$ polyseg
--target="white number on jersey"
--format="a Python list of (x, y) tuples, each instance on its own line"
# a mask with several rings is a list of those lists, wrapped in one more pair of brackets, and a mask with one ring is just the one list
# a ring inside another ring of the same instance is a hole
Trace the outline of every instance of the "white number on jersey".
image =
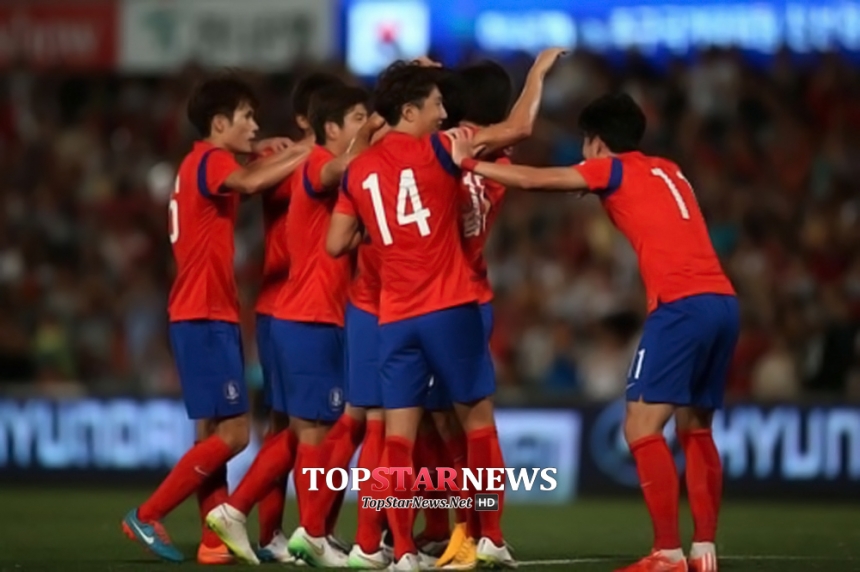
[(484, 210), (484, 205), (486, 201), (486, 189), (483, 177), (472, 172), (466, 172), (463, 178), (463, 182), (468, 188), (471, 200), (473, 211), (477, 218), (477, 224), (474, 229), (470, 228), (466, 234), (467, 238), (478, 236), (486, 232), (487, 217), (488, 213)]
[[(169, 236), (171, 244), (175, 244), (178, 240), (180, 231), (179, 226), (179, 220), (178, 203), (175, 198), (170, 198), (168, 209), (169, 211)], [(177, 175), (175, 183), (174, 195), (178, 194), (180, 189), (179, 178)]]
[[(429, 236), (431, 230), (427, 220), (431, 214), (429, 209), (423, 206), (415, 179), (413, 169), (405, 169), (400, 173), (396, 212), (398, 225), (403, 226), (416, 223), (421, 237)], [(384, 245), (391, 245), (393, 240), (386, 216), (380, 187), (378, 174), (372, 173), (362, 182), (362, 188), (370, 192), (375, 216)], [(409, 199), (411, 212), (407, 213), (407, 199)]]
[[(672, 180), (662, 168), (653, 168), (651, 171), (652, 174), (662, 179), (670, 190), (679, 209), (682, 219), (689, 220), (690, 216), (689, 210), (678, 188)], [(680, 179), (685, 181), (692, 192), (692, 187), (680, 171), (675, 174)]]

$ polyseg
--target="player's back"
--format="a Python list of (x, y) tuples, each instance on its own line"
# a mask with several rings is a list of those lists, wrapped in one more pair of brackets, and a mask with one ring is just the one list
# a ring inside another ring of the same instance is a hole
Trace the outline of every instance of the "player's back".
[(326, 234), (337, 197), (336, 190), (315, 191), (311, 179), (316, 179), (323, 165), (334, 157), (326, 148), (316, 145), (303, 166), (298, 169), (293, 179), (291, 204), (286, 217), (286, 241), (290, 262), (289, 277), (284, 287), (280, 290), (274, 314), (277, 318), (285, 320), (343, 325), (349, 278), (349, 262), (347, 258), (334, 259), (325, 252)]
[(213, 179), (218, 182), (219, 174), (236, 165), (235, 160), (229, 152), (204, 142), (197, 142), (181, 164), (169, 206), (169, 232), (176, 265), (176, 275), (170, 294), (168, 309), (171, 321), (204, 319), (237, 322), (239, 312), (238, 295), (233, 267), (234, 249), (234, 230), (239, 198), (237, 194), (213, 186)]
[(272, 315), (280, 289), (287, 280), (289, 275), (289, 255), (286, 236), (287, 216), (295, 177), (300, 176), (297, 170), (290, 175), (277, 186), (264, 192), (262, 198), (264, 233), (264, 259), (262, 280), (260, 292), (257, 299), (256, 312), (261, 314)]
[(382, 287), (380, 302), (380, 324), (401, 320), (476, 301), (477, 295), (461, 243), (459, 224), (461, 198), (460, 173), (451, 160), (439, 133), (421, 138), (393, 130), (373, 147), (353, 161), (347, 174), (347, 187), (370, 234), (373, 246), (379, 256)]
[(691, 186), (677, 165), (666, 159), (633, 152), (598, 161), (608, 161), (610, 187), (602, 196), (608, 215), (629, 240), (637, 253), (643, 281), (646, 287), (649, 311), (661, 304), (696, 294), (734, 294), (734, 289), (723, 271), (710, 239), (707, 227)]
[[(484, 251), (491, 230), (500, 211), (501, 203), (507, 190), (504, 185), (471, 172), (463, 172), (462, 177), (462, 184), (470, 207), (480, 213), (477, 226), (464, 236), (463, 245), (466, 257), (473, 272), (473, 279), (477, 284), (479, 292), (479, 302), (483, 304), (492, 301), (493, 294), (488, 277), (488, 270)], [(510, 160), (505, 154), (494, 159), (494, 162), (501, 164), (510, 164)]]

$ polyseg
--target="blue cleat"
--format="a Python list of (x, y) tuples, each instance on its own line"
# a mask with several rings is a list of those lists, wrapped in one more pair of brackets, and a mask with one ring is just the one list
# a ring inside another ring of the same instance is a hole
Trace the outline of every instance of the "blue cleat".
[(162, 559), (172, 562), (182, 562), (184, 558), (183, 554), (174, 546), (161, 522), (157, 521), (147, 523), (140, 520), (137, 515), (137, 509), (132, 509), (122, 521), (122, 530), (128, 538), (142, 544), (146, 549)]

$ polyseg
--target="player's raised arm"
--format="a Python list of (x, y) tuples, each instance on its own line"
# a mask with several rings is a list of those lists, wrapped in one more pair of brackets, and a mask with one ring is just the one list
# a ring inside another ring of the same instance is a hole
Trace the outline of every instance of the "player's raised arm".
[(360, 120), (366, 120), (352, 141), (347, 152), (333, 159), (326, 163), (321, 172), (320, 177), (321, 184), (325, 187), (330, 187), (336, 184), (340, 181), (350, 162), (362, 152), (370, 146), (375, 134), (385, 123), (384, 119), (376, 113), (372, 114), (370, 118), (366, 118), (366, 111), (360, 111)]
[(452, 157), (455, 163), (463, 169), (477, 174), (511, 187), (516, 187), (526, 190), (543, 190), (578, 191), (591, 188), (589, 184), (578, 168), (560, 167), (541, 168), (519, 165), (510, 165), (479, 161), (473, 158), (477, 151), (472, 134), (465, 130), (455, 130), (447, 133), (452, 140)]
[(475, 146), (485, 152), (490, 152), (510, 146), (530, 136), (532, 132), (538, 113), (542, 96), (544, 80), (547, 74), (559, 57), (567, 52), (561, 48), (551, 48), (543, 51), (539, 54), (530, 70), (521, 93), (507, 118), (502, 122), (482, 129), (476, 133), (474, 141)]
[(224, 179), (223, 187), (245, 194), (254, 194), (271, 187), (275, 185), (288, 176), (306, 160), (310, 152), (310, 146), (303, 144), (297, 144), (285, 149), (254, 161), (246, 167), (239, 167), (234, 170)]

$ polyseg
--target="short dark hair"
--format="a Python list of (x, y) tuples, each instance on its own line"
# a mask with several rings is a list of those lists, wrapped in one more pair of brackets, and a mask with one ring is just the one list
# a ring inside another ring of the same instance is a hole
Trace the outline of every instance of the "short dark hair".
[(331, 74), (319, 72), (315, 72), (304, 76), (297, 81), (294, 87), (291, 98), (291, 105), (293, 114), (308, 117), (309, 111), (310, 101), (314, 93), (319, 90), (327, 87), (344, 85), (344, 82), (338, 77)]
[(488, 126), (504, 121), (508, 114), (511, 106), (513, 94), (513, 87), (511, 78), (507, 72), (500, 64), (488, 60), (460, 69), (458, 73), (467, 89), (466, 107), (464, 111), (463, 120), (482, 126)]
[(357, 105), (362, 104), (366, 106), (370, 95), (361, 88), (344, 85), (333, 85), (315, 91), (311, 98), (308, 110), (308, 120), (313, 130), (317, 144), (322, 145), (326, 143), (325, 125), (331, 121), (343, 128), (345, 117), (350, 110)]
[(382, 116), (389, 125), (395, 125), (399, 122), (404, 106), (410, 104), (421, 106), (425, 100), (439, 84), (443, 77), (442, 72), (437, 68), (425, 67), (400, 61), (396, 61), (383, 71), (379, 76), (374, 93), (374, 110)]
[(626, 93), (603, 95), (592, 102), (583, 109), (578, 120), (579, 128), (588, 139), (597, 135), (612, 152), (620, 153), (638, 150), (646, 127), (646, 118), (638, 104)]
[(466, 85), (462, 76), (457, 70), (448, 70), (441, 76), (438, 87), (442, 95), (446, 112), (446, 118), (442, 124), (442, 129), (449, 129), (458, 126), (465, 118), (469, 105), (469, 99), (468, 86)]
[(258, 105), (258, 99), (253, 89), (247, 82), (231, 74), (206, 79), (196, 86), (188, 102), (187, 109), (187, 117), (201, 137), (207, 137), (211, 135), (211, 122), (218, 115), (224, 115), (232, 120), (234, 112), (244, 103), (255, 109)]

